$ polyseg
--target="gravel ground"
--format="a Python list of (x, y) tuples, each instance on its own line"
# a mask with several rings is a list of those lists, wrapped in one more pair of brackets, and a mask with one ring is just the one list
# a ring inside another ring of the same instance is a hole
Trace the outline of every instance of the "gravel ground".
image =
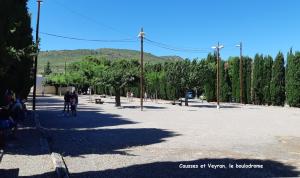
[(16, 140), (9, 137), (7, 138), (6, 147), (4, 148), (4, 152), (2, 160), (0, 160), (0, 178), (29, 177), (55, 177), (54, 170), (52, 164), (51, 159), (47, 152), (43, 151), (40, 144), (40, 135), (35, 128), (33, 119), (27, 119), (20, 127), (17, 133)]
[[(70, 117), (62, 115), (62, 97), (48, 96), (39, 99), (40, 117), (41, 124), (46, 128), (48, 133), (51, 137), (50, 143), (52, 151), (57, 152), (63, 155), (69, 171), (72, 177), (259, 177), (300, 176), (300, 109), (292, 108), (272, 107), (232, 104), (222, 104), (221, 109), (217, 110), (214, 104), (198, 102), (192, 99), (189, 107), (181, 106), (174, 106), (165, 101), (152, 102), (146, 101), (143, 113), (139, 108), (139, 99), (129, 103), (126, 98), (122, 98), (122, 107), (118, 108), (114, 107), (113, 99), (105, 97), (103, 105), (97, 105), (89, 102), (89, 96), (80, 96), (79, 112), (77, 117)], [(230, 168), (229, 164), (236, 165), (250, 164), (263, 165), (263, 168), (249, 169)], [(199, 168), (185, 169), (179, 167), (183, 165), (193, 165)], [(223, 165), (215, 169), (207, 166), (210, 164)], [(206, 165), (205, 169), (199, 165)]]

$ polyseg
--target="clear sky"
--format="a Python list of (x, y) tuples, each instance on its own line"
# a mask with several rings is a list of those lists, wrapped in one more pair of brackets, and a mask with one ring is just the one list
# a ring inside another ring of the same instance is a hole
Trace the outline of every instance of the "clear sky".
[[(182, 51), (172, 51), (154, 46), (150, 43), (145, 43), (144, 47), (146, 52), (150, 52), (156, 55), (178, 55), (185, 58), (205, 57), (212, 46), (219, 42), (226, 47), (221, 51), (221, 58), (239, 55), (239, 49), (234, 46), (242, 40), (244, 48), (243, 54), (253, 57), (257, 52), (274, 56), (281, 50), (285, 55), (291, 46), (295, 50), (300, 50), (300, 0), (125, 0), (44, 0), (41, 9), (40, 31), (43, 32), (66, 36), (89, 39), (105, 39), (110, 40), (119, 39), (136, 38), (142, 26), (148, 39), (181, 48), (190, 48), (205, 49), (205, 52), (198, 53)], [(140, 50), (139, 41), (127, 43), (113, 43), (77, 41), (48, 36), (41, 34), (41, 50), (78, 49), (116, 48)], [(29, 9), (32, 14), (32, 26), (35, 30), (36, 20), (37, 4), (36, 0), (29, 0), (28, 5)]]

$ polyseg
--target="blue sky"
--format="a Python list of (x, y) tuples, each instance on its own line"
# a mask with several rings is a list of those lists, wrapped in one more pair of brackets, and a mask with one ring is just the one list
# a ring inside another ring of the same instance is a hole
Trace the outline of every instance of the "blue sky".
[[(300, 50), (300, 28), (299, 17), (300, 1), (296, 0), (183, 0), (129, 0), (125, 1), (117, 0), (44, 0), (41, 9), (40, 31), (60, 35), (90, 39), (119, 39), (136, 38), (142, 26), (148, 39), (181, 48), (192, 48), (203, 49), (210, 51), (212, 46), (219, 42), (225, 46), (221, 53), (221, 57), (226, 59), (230, 56), (239, 55), (239, 50), (234, 46), (242, 40), (244, 48), (243, 54), (253, 57), (257, 52), (274, 56), (281, 50), (285, 55), (291, 46), (295, 50)], [(116, 48), (140, 50), (139, 41), (128, 43), (112, 43), (75, 41), (47, 36), (41, 34), (41, 50), (79, 49)], [(205, 57), (208, 52), (196, 53), (181, 51), (173, 51), (161, 48), (145, 43), (145, 51), (158, 55), (178, 55), (185, 58)], [(28, 5), (29, 9), (32, 14), (32, 26), (35, 30), (37, 5), (36, 0), (29, 0)]]

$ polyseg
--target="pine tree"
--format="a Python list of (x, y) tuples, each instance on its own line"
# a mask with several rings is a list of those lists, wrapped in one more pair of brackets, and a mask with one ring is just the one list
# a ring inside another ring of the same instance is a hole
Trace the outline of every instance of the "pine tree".
[(284, 106), (285, 98), (285, 75), (284, 58), (283, 54), (280, 52), (279, 52), (276, 57), (275, 60), (272, 70), (271, 90), (271, 97), (272, 105), (283, 106)]

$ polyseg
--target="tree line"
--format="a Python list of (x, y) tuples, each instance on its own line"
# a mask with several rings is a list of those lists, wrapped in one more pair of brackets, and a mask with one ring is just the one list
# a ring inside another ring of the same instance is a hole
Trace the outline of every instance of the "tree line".
[[(260, 105), (268, 105), (283, 106), (287, 104), (294, 107), (300, 107), (300, 52), (293, 52), (292, 50), (288, 53), (286, 63), (283, 55), (280, 51), (274, 60), (270, 55), (255, 54), (254, 59), (246, 56), (243, 57), (243, 90), (242, 101), (246, 104), (250, 103)], [(209, 54), (206, 58), (201, 60), (197, 59), (191, 60), (170, 61), (158, 63), (146, 63), (144, 67), (145, 71), (144, 84), (145, 82), (145, 90), (150, 97), (159, 99), (172, 100), (176, 100), (182, 97), (185, 98), (185, 105), (188, 105), (188, 100), (187, 93), (192, 92), (197, 96), (204, 96), (208, 102), (216, 101), (216, 82), (217, 68), (216, 61), (217, 59), (215, 54)], [(140, 97), (140, 88), (139, 84), (140, 78), (140, 65), (138, 60), (108, 60), (104, 58), (88, 57), (82, 61), (73, 63), (69, 65), (64, 73), (49, 73), (50, 64), (45, 69), (49, 74), (46, 78), (46, 84), (53, 85), (57, 88), (61, 86), (74, 86), (79, 90), (83, 92), (90, 88), (93, 93), (102, 94), (110, 94), (116, 96), (116, 105), (120, 107), (120, 96), (126, 96), (127, 91), (133, 92), (136, 97)], [(240, 57), (230, 57), (229, 60), (220, 60), (220, 100), (223, 102), (240, 102)]]

